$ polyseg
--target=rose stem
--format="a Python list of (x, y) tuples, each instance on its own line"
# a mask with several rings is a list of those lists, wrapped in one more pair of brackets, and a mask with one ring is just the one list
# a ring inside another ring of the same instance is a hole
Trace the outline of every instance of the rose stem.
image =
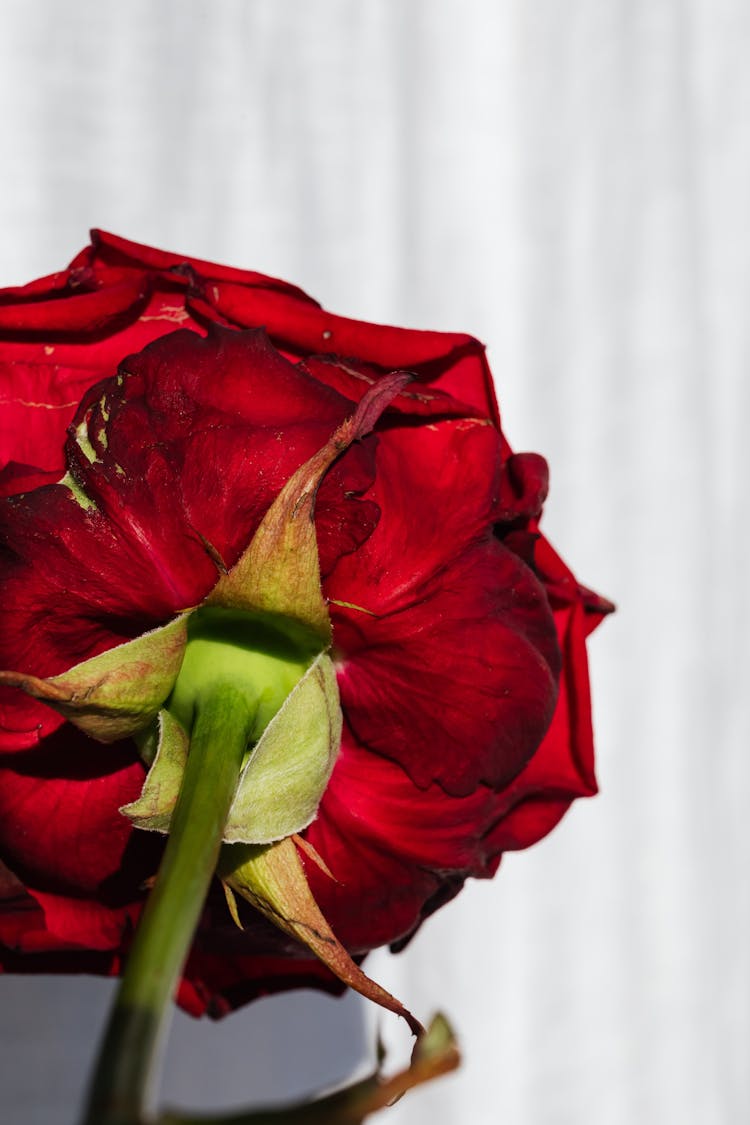
[(234, 798), (253, 717), (251, 706), (243, 695), (231, 685), (217, 685), (198, 700), (185, 772), (170, 827), (170, 833), (158, 875), (141, 917), (99, 1053), (83, 1125), (135, 1125), (145, 1120), (151, 1076), (158, 1060), (172, 1001), (215, 869), (227, 815)]

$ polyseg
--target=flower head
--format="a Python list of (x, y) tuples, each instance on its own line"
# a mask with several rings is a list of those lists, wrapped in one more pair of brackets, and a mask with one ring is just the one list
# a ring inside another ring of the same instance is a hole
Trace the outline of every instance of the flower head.
[[(340, 940), (355, 954), (409, 939), (426, 916), (458, 891), (466, 877), (493, 875), (503, 851), (528, 846), (552, 829), (574, 798), (595, 792), (584, 638), (610, 606), (579, 585), (537, 529), (546, 489), (546, 464), (536, 454), (512, 454), (503, 437), (483, 347), (470, 337), (381, 327), (333, 317), (294, 287), (254, 274), (191, 261), (99, 234), (66, 272), (0, 296), (0, 375), (4, 408), (0, 473), (4, 615), (0, 630), (0, 668), (13, 670), (0, 693), (0, 960), (6, 969), (117, 972), (161, 849), (158, 838), (137, 828), (118, 810), (140, 800), (145, 775), (143, 735), (164, 707), (184, 725), (179, 683), (208, 628), (214, 660), (216, 613), (232, 606), (240, 572), (249, 609), (242, 645), (277, 662), (241, 674), (269, 685), (261, 735), (319, 650), (331, 651), (342, 719), (339, 753), (327, 766), (304, 833), (306, 874), (315, 899)], [(303, 983), (331, 987), (333, 978), (249, 906), (238, 931), (218, 894), (208, 902), (179, 997), (186, 1008), (217, 1013), (262, 992)], [(316, 582), (305, 609), (260, 603), (282, 580), (263, 585), (257, 545), (287, 486), (328, 449), (305, 493), (314, 522)], [(272, 680), (292, 676), (276, 703)]]

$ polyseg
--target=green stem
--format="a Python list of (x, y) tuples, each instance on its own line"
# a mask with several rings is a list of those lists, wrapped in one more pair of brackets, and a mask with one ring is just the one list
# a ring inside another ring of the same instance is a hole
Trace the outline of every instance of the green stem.
[(234, 798), (254, 713), (245, 698), (231, 685), (215, 686), (198, 701), (186, 768), (170, 828), (170, 834), (158, 876), (139, 923), (99, 1055), (83, 1125), (137, 1125), (145, 1121), (150, 1080), (159, 1055), (174, 992), (183, 969), (217, 861), (227, 815)]

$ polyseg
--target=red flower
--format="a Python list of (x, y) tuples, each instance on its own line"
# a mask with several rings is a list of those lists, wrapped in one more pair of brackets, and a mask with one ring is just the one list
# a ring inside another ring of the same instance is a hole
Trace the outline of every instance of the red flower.
[[(585, 639), (610, 606), (580, 587), (536, 528), (546, 489), (546, 465), (536, 454), (512, 455), (503, 438), (483, 347), (471, 337), (374, 326), (332, 316), (294, 287), (263, 276), (181, 258), (98, 233), (67, 271), (0, 295), (2, 577), (5, 609), (0, 630), (0, 667), (47, 677), (167, 622), (204, 599), (223, 570), (236, 563), (281, 487), (328, 439), (376, 380), (391, 369), (408, 369), (415, 378), (392, 402), (369, 437), (349, 449), (326, 474), (315, 504), (323, 592), (329, 601), (344, 728), (341, 752), (316, 819), (304, 833), (337, 880), (306, 864), (314, 895), (338, 937), (357, 955), (385, 943), (403, 944), (430, 912), (456, 894), (467, 876), (492, 876), (503, 851), (526, 847), (550, 831), (575, 797), (595, 793)], [(145, 769), (131, 740), (102, 746), (17, 689), (1, 688), (0, 707), (0, 963), (5, 970), (118, 972), (160, 851), (160, 839), (131, 827), (117, 809), (140, 794)], [(219, 897), (208, 902), (179, 997), (188, 1010), (220, 1013), (259, 994), (305, 983), (334, 988), (333, 978), (258, 914), (238, 932)]]

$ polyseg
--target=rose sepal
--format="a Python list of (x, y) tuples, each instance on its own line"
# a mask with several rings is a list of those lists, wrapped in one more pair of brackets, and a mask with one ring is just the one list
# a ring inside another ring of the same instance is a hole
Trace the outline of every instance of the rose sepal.
[(182, 614), (167, 624), (103, 652), (72, 667), (62, 674), (45, 678), (14, 671), (0, 671), (0, 685), (18, 688), (57, 711), (86, 734), (100, 742), (108, 743), (136, 735), (152, 722), (172, 690), (181, 666), (187, 639), (188, 614)]
[(391, 401), (414, 378), (409, 372), (393, 372), (383, 377), (361, 400), (353, 414), (340, 425), (325, 444), (291, 476), (272, 504), (248, 547), (233, 568), (219, 579), (206, 603), (253, 613), (261, 612), (299, 623), (321, 639), (324, 648), (331, 642), (330, 616), (322, 591), (314, 515), (315, 496), (325, 473), (350, 445), (368, 434)]
[(239, 923), (239, 915), (232, 898), (235, 891), (248, 901), (282, 930), (298, 940), (320, 959), (341, 982), (381, 1006), (404, 1018), (415, 1036), (423, 1035), (424, 1027), (401, 1002), (372, 980), (359, 968), (337, 938), (313, 898), (294, 839), (288, 838), (266, 847), (243, 845), (224, 847), (221, 851), (217, 873), (228, 890), (228, 901), (235, 920)]
[[(223, 840), (228, 843), (268, 844), (299, 832), (313, 820), (334, 766), (340, 745), (342, 721), (335, 673), (330, 656), (321, 652), (292, 690), (247, 756), (223, 833)], [(120, 809), (137, 827), (168, 833), (189, 749), (189, 738), (179, 721), (166, 709), (158, 715), (158, 751), (139, 798)]]

